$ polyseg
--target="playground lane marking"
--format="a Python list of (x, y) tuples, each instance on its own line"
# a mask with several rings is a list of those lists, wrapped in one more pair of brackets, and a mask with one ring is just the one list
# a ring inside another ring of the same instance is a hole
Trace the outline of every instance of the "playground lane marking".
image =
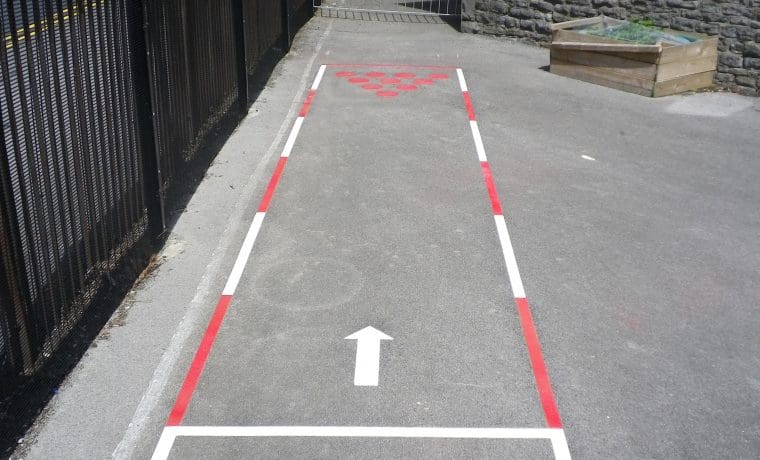
[(311, 104), (326, 66), (322, 64), (318, 73), (295, 122), (285, 147), (271, 178), (256, 214), (253, 220), (214, 312), (192, 361), (167, 421), (166, 426), (177, 426), (182, 422), (192, 398), (195, 388), (202, 373), (219, 329), (222, 323), (253, 248), (270, 202), (273, 196), (305, 116)]
[(551, 441), (555, 457), (559, 460), (567, 460), (571, 459), (563, 429), (559, 428), (467, 428), (445, 427), (376, 427), (354, 426), (174, 426), (166, 427), (151, 460), (163, 460), (167, 458), (177, 437), (311, 437), (370, 438), (407, 438), (470, 439), (547, 439)]
[(544, 414), (549, 428), (562, 428), (562, 422), (551, 385), (529, 304), (527, 299), (501, 205), (477, 124), (474, 109), (463, 72), (461, 68), (456, 69), (457, 74), (463, 96), (464, 104), (468, 114), (485, 184), (491, 203), (498, 235), (521, 325)]
[(309, 110), (326, 67), (322, 65), (299, 113), (260, 205), (259, 211), (255, 216), (224, 290), (191, 365), (166, 425), (154, 452), (154, 460), (167, 458), (177, 436), (260, 437), (372, 437), (427, 438), (524, 439), (550, 439), (555, 456), (559, 459), (570, 459), (569, 450), (527, 299), (524, 290), (497, 191), (486, 155), (472, 103), (462, 69), (456, 69), (487, 191), (490, 199), (499, 238), (533, 371), (548, 428), (446, 428), (424, 427), (302, 427), (296, 426), (274, 427), (194, 427), (180, 426), (217, 334), (253, 247), (267, 210), (304, 119)]

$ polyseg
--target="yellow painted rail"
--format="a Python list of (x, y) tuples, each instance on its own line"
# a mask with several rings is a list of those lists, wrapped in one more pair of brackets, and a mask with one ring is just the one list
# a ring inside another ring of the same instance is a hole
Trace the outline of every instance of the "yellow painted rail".
[(15, 41), (20, 43), (29, 38), (34, 37), (38, 34), (48, 30), (51, 21), (54, 26), (59, 23), (65, 21), (82, 14), (85, 14), (88, 10), (95, 9), (105, 4), (108, 0), (101, 0), (92, 2), (85, 4), (83, 8), (78, 5), (74, 5), (70, 8), (65, 8), (60, 12), (53, 15), (52, 21), (46, 19), (36, 23), (32, 23), (16, 30), (15, 32), (4, 37), (5, 49), (11, 49), (14, 45), (14, 37), (16, 37)]

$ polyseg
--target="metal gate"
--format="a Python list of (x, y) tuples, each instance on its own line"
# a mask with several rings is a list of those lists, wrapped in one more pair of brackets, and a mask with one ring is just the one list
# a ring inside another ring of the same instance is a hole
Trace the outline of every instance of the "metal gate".
[(374, 20), (386, 20), (404, 22), (434, 22), (434, 18), (445, 17), (459, 17), (461, 13), (461, 0), (313, 0), (313, 6), (322, 16)]

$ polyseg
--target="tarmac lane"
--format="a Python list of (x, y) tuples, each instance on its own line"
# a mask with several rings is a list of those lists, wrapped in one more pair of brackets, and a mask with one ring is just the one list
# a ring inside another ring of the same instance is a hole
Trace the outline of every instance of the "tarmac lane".
[[(508, 275), (455, 69), (383, 67), (327, 66), (318, 90), (310, 93), (301, 114), (305, 116), (284, 168), (273, 191), (252, 252), (181, 423), (182, 427), (337, 427), (397, 427), (538, 429), (543, 437), (545, 423), (520, 322), (511, 294)], [(521, 433), (498, 433), (509, 438), (469, 439), (437, 433), (389, 435), (381, 430), (372, 435), (335, 433), (319, 435), (228, 436), (218, 431), (211, 442), (180, 436), (171, 451), (172, 458), (260, 456), (346, 458), (436, 456), (435, 452), (481, 453), (477, 457), (544, 458), (553, 456), (550, 439), (520, 439)], [(353, 335), (371, 325), (374, 335)], [(370, 370), (363, 383), (359, 375), (369, 366)]]

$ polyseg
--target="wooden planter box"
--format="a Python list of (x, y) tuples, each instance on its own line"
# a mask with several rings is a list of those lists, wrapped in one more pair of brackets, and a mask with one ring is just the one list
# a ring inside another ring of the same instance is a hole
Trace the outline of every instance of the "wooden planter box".
[(602, 16), (553, 24), (552, 29), (550, 72), (557, 74), (621, 90), (652, 97), (664, 96), (712, 86), (717, 64), (717, 37), (668, 30), (664, 32), (692, 38), (697, 40), (688, 44), (659, 43), (655, 45), (643, 45), (630, 42), (580, 33), (579, 30), (598, 24), (606, 27), (622, 24), (626, 22)]

